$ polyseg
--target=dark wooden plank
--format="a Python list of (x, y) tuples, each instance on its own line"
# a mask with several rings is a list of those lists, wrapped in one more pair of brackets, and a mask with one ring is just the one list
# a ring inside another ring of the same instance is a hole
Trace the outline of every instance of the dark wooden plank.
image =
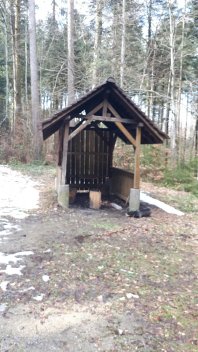
[(99, 169), (99, 161), (98, 163), (99, 159), (98, 155), (99, 151), (99, 137), (95, 132), (95, 159), (94, 164), (95, 162), (94, 168), (94, 172), (96, 179), (96, 184), (100, 183), (99, 182), (99, 173), (98, 175)]
[(81, 176), (81, 132), (78, 136), (77, 152), (77, 171), (76, 171), (79, 179)]
[(61, 173), (61, 179), (60, 181), (63, 186), (66, 182), (67, 167), (67, 163), (68, 145), (69, 127), (69, 122), (66, 122), (64, 128), (63, 146), (62, 162)]
[[(93, 178), (94, 178), (94, 173), (95, 169), (94, 171), (95, 157), (95, 132), (93, 131), (89, 131), (90, 135), (90, 153), (89, 151), (90, 155), (90, 177)], [(93, 181), (92, 182), (93, 184)]]
[[(100, 138), (100, 143), (99, 158), (99, 181), (102, 185), (103, 181), (103, 160), (104, 146), (104, 142), (103, 138)], [(103, 137), (103, 133), (102, 131), (102, 135)]]
[(82, 148), (82, 161), (81, 170), (81, 174), (84, 180), (85, 171), (86, 161), (86, 130), (85, 130), (81, 132), (82, 134), (83, 139)]
[(71, 144), (72, 148), (71, 146), (72, 151), (71, 156), (71, 180), (72, 184), (76, 183), (75, 182), (75, 144), (73, 139), (71, 140)]
[(110, 131), (108, 131), (107, 136), (106, 151), (107, 154), (106, 159), (106, 177), (109, 177), (109, 160), (110, 144)]

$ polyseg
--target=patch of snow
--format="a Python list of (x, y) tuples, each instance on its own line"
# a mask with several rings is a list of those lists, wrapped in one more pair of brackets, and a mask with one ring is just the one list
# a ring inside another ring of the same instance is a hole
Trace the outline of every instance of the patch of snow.
[(18, 268), (14, 268), (10, 265), (7, 265), (5, 270), (1, 270), (0, 272), (4, 273), (8, 275), (20, 275), (18, 276), (24, 275), (21, 272), (22, 270), (25, 266), (24, 265), (20, 265)]
[(48, 275), (43, 275), (42, 278), (44, 282), (48, 282), (50, 279)]
[(11, 254), (7, 255), (1, 252), (0, 253), (0, 264), (8, 264), (10, 262), (16, 263), (20, 260), (23, 260), (20, 258), (16, 258), (15, 254)]
[(0, 216), (4, 216), (8, 215), (18, 219), (22, 219), (28, 216), (28, 210), (34, 209), (38, 208), (39, 196), (39, 191), (35, 187), (36, 183), (26, 176), (24, 176), (20, 173), (16, 171), (12, 170), (8, 167), (0, 164), (0, 187), (1, 191), (0, 196)]
[(18, 256), (27, 256), (32, 255), (35, 253), (32, 251), (23, 251), (22, 252), (18, 252), (14, 255), (17, 257)]
[(103, 295), (100, 295), (97, 297), (98, 301), (102, 303), (103, 301)]
[(1, 252), (0, 253), (0, 264), (7, 264), (11, 262), (16, 263), (17, 263), (17, 262), (22, 260), (22, 258), (18, 258), (18, 257), (31, 255), (34, 254), (32, 251), (23, 251), (25, 252), (20, 252), (13, 254), (7, 254), (7, 255)]
[(144, 202), (155, 206), (161, 209), (170, 214), (174, 214), (180, 216), (184, 215), (184, 213), (178, 210), (173, 207), (168, 205), (165, 203), (154, 198), (153, 198), (144, 192), (141, 191), (140, 194), (140, 200)]
[(121, 272), (124, 272), (130, 274), (134, 274), (134, 272), (124, 269), (120, 269)]
[(43, 251), (43, 253), (50, 253), (51, 251), (51, 249), (46, 249), (48, 250)]
[(120, 297), (119, 300), (121, 301), (125, 301), (127, 299), (124, 297)]
[(26, 289), (20, 290), (21, 294), (22, 293), (30, 291), (35, 290), (35, 287), (32, 286)]
[(4, 281), (0, 283), (0, 288), (3, 289), (1, 290), (5, 292), (7, 289), (7, 287), (9, 283), (9, 281)]
[(17, 268), (13, 268), (9, 263), (11, 262), (15, 264), (19, 261), (21, 261), (23, 260), (22, 256), (26, 256), (34, 254), (32, 251), (22, 251), (24, 252), (20, 252), (13, 254), (7, 254), (7, 255), (1, 252), (0, 253), (0, 264), (7, 264), (6, 269), (2, 270), (0, 270), (0, 273), (4, 273), (8, 275), (19, 275), (19, 276), (23, 275), (21, 272), (21, 270), (26, 266), (22, 265), (21, 265)]
[(124, 334), (124, 330), (120, 329), (117, 330), (118, 334), (119, 335), (123, 335)]
[(19, 231), (20, 229), (21, 228), (17, 225), (16, 225), (9, 223), (7, 219), (0, 219), (0, 236), (7, 236), (12, 233), (12, 230)]
[(111, 207), (112, 207), (117, 210), (122, 210), (122, 206), (119, 205), (115, 203), (110, 203)]
[(8, 304), (3, 303), (1, 304), (0, 305), (0, 313), (4, 313), (6, 311), (7, 305)]
[(45, 295), (43, 294), (39, 294), (41, 295), (34, 296), (33, 299), (37, 301), (42, 301)]
[(130, 293), (127, 293), (126, 296), (128, 299), (134, 298), (137, 299), (139, 298), (139, 295)]

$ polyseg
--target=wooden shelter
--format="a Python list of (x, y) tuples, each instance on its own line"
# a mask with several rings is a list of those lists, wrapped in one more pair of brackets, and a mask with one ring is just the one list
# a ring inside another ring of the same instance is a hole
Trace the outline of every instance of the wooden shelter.
[[(139, 190), (140, 186), (140, 144), (158, 144), (162, 142), (169, 137), (157, 128), (154, 124), (126, 95), (123, 90), (118, 87), (113, 79), (109, 78), (105, 83), (97, 87), (71, 105), (58, 112), (49, 119), (44, 121), (42, 125), (44, 140), (59, 130), (58, 171), (57, 188), (67, 185), (71, 188), (78, 190), (86, 189), (89, 190), (95, 189), (100, 190), (105, 188), (107, 180), (111, 187), (111, 191), (123, 198), (128, 197), (130, 188)], [(113, 152), (117, 136), (121, 138), (125, 143), (130, 144), (134, 147), (135, 157), (134, 174), (118, 169), (112, 167)], [(71, 126), (71, 119), (75, 122)]]

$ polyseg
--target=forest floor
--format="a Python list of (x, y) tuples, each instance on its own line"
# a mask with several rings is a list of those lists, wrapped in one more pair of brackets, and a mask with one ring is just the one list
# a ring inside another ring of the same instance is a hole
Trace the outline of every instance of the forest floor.
[[(143, 183), (141, 187), (157, 198), (188, 211), (182, 216), (168, 214), (157, 208), (152, 208), (151, 217), (136, 219), (126, 216), (126, 210), (121, 211), (105, 206), (98, 212), (85, 207), (72, 207), (67, 212), (58, 207), (53, 189), (54, 181), (54, 173), (46, 167), (42, 173), (22, 176), (9, 168), (2, 167), (0, 171), (5, 177), (7, 184), (15, 182), (15, 191), (12, 190), (6, 206), (6, 195), (1, 184), (0, 201), (0, 352), (42, 351), (93, 352), (123, 352), (127, 351), (156, 352), (189, 352), (198, 350), (198, 199), (190, 199), (189, 194)], [(20, 182), (40, 194), (39, 204), (36, 193), (33, 201), (19, 209), (24, 202), (30, 201), (31, 197), (25, 197)], [(13, 206), (11, 196), (23, 201)]]

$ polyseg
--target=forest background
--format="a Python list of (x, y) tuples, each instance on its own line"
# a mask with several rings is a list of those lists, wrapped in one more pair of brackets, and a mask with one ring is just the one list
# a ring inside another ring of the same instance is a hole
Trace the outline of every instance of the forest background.
[[(0, 4), (0, 162), (17, 161), (28, 162), (55, 155), (56, 138), (52, 139), (42, 148), (41, 121), (47, 118), (83, 95), (112, 76), (125, 92), (147, 115), (155, 124), (169, 135), (170, 139), (165, 146), (147, 146), (142, 149), (142, 173), (148, 176), (150, 171), (155, 179), (165, 178), (167, 182), (181, 183), (181, 178), (187, 186), (197, 194), (198, 160), (198, 12), (198, 4), (196, 0), (144, 0), (102, 0), (82, 1), (66, 0), (45, 2), (45, 12), (41, 11), (41, 4), (35, 4), (35, 0), (2, 0)], [(115, 163), (126, 168), (132, 168), (131, 150), (126, 147), (123, 154), (123, 147), (119, 141), (116, 152)], [(158, 173), (153, 173), (156, 168)]]

